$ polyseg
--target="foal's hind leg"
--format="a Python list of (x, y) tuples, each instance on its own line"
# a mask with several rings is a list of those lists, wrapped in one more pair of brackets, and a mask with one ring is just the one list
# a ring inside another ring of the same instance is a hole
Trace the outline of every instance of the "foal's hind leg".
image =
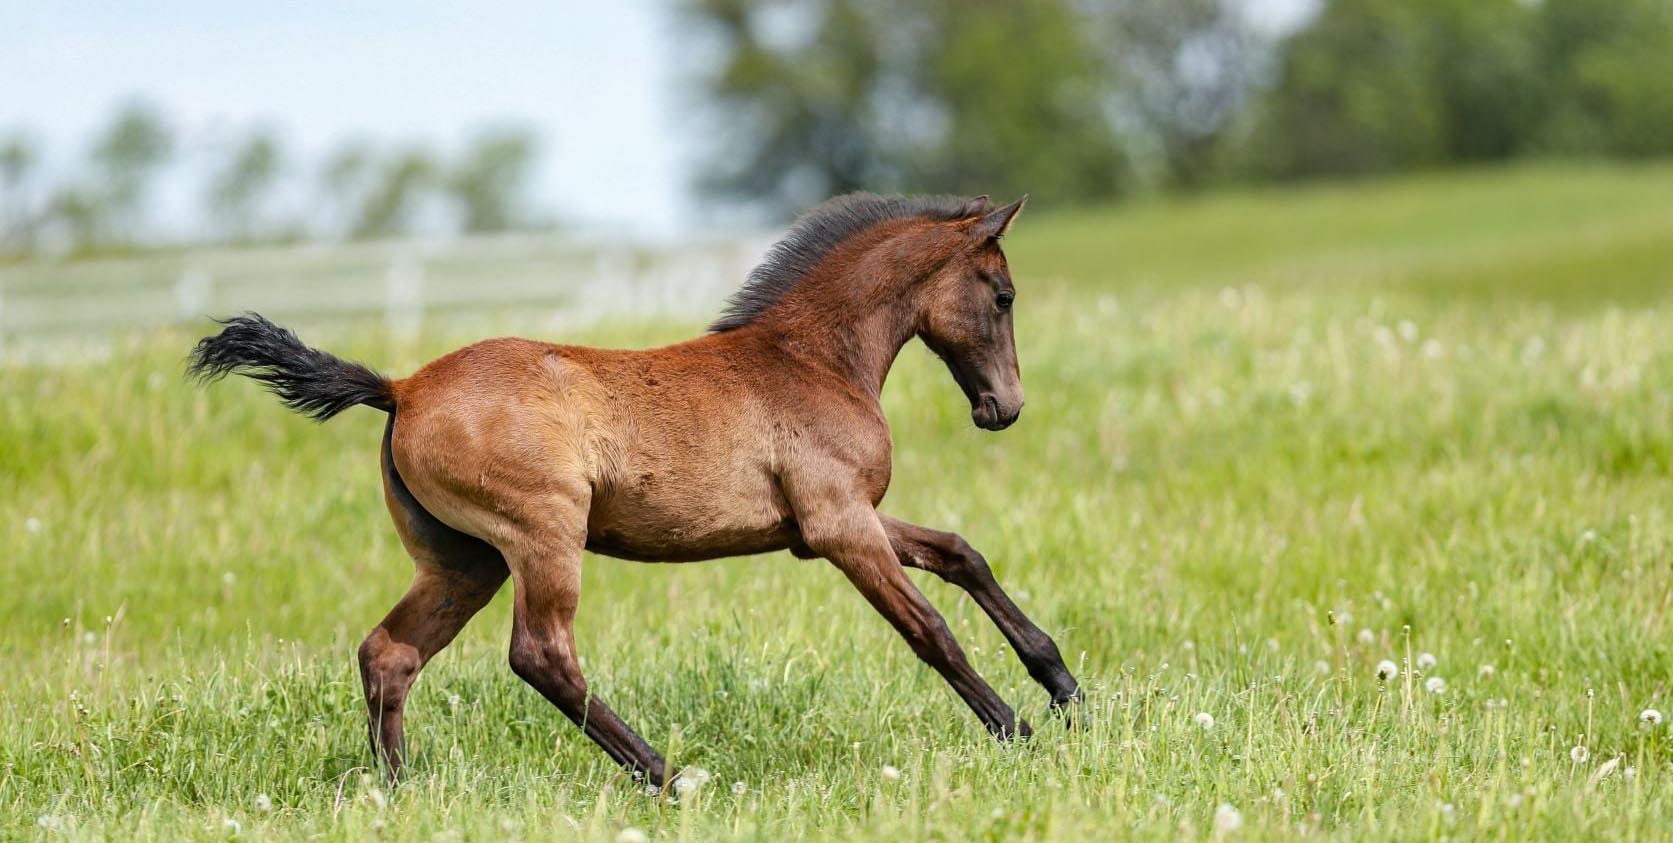
[(580, 591), (582, 553), (586, 538), (586, 492), (578, 490), (570, 499), (552, 500), (537, 506), (536, 525), (519, 525), (503, 546), (510, 565), (515, 588), (514, 625), (510, 648), (510, 662), (514, 672), (542, 694), (613, 759), (629, 771), (646, 776), (653, 785), (667, 785), (669, 774), (663, 757), (598, 698), (590, 693), (576, 650), (573, 627)]
[(1055, 642), (1023, 613), (997, 583), (986, 560), (957, 534), (924, 528), (883, 514), (882, 522), (899, 561), (904, 565), (926, 570), (966, 591), (986, 613), (1004, 636), (1031, 676), (1050, 693), (1053, 708), (1061, 708), (1078, 697), (1078, 685), (1064, 663)]
[(478, 571), (463, 573), (421, 564), (407, 593), (363, 642), (358, 653), (369, 718), (369, 735), (374, 753), (386, 764), (392, 780), (404, 762), (404, 708), (409, 691), (424, 665), (451, 642), (473, 615), (489, 602), (506, 576), (502, 566), (498, 572)]
[(404, 708), (408, 693), (422, 666), (455, 638), (467, 621), (491, 600), (509, 574), (499, 551), (484, 542), (446, 526), (420, 506), (394, 468), (389, 456), (389, 433), (386, 428), (383, 462), (386, 501), (399, 535), (416, 564), (415, 578), (408, 592), (361, 644), (358, 656), (369, 715), (369, 735), (374, 754), (385, 763), (392, 780), (404, 761)]

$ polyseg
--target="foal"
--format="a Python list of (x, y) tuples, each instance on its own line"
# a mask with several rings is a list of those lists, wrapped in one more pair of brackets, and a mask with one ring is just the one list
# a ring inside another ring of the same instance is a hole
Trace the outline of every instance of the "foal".
[(1076, 698), (1077, 686), (1052, 639), (1028, 619), (997, 584), (984, 558), (957, 535), (907, 523), (877, 511), (891, 478), (892, 444), (879, 397), (890, 366), (905, 343), (919, 336), (945, 361), (982, 429), (1001, 430), (1015, 421), (1024, 403), (1011, 325), (1014, 289), (999, 242), (1025, 201), (998, 208), (978, 199), (889, 198), (860, 194), (838, 198), (805, 215), (770, 252), (706, 336), (653, 351), (606, 350), (508, 338), (487, 340), (453, 352), (398, 381), (304, 345), (289, 331), (250, 313), (197, 344), (188, 368), (205, 381), (236, 372), (263, 382), (290, 407), (321, 421), (359, 403), (389, 412), (381, 458), (387, 507), (416, 568), (412, 586), (358, 650), (374, 751), (395, 775), (403, 761), (403, 705), (419, 671), (511, 577), (515, 591), (510, 666), (624, 767), (664, 784), (673, 776), (660, 755), (587, 688), (572, 636), (584, 550), (638, 561), (692, 561), (781, 550), (830, 560), (1002, 741), (1030, 729), (973, 669), (941, 617), (904, 573), (902, 565), (928, 570), (970, 593), (1059, 708)]

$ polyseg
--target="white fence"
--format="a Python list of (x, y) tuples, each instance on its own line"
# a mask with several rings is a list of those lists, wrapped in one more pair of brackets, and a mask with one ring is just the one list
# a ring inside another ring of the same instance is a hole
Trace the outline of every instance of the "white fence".
[(667, 244), (587, 242), (552, 236), (516, 236), (430, 241), (401, 241), (248, 249), (206, 249), (131, 258), (19, 264), (0, 268), (0, 353), (19, 344), (111, 335), (131, 330), (194, 322), (205, 317), (255, 309), (276, 319), (295, 321), (328, 318), (382, 318), (394, 331), (414, 331), (427, 320), (465, 313), (538, 307), (582, 323), (613, 315), (695, 315), (707, 313), (741, 282), (769, 245), (767, 238), (707, 239)]

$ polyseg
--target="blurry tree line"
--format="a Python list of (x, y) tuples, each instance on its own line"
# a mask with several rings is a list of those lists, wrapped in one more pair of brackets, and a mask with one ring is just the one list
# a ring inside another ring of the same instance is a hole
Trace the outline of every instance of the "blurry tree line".
[(96, 136), (84, 156), (56, 180), (49, 179), (41, 147), (25, 129), (0, 132), (0, 256), (50, 251), (78, 254), (134, 248), (155, 240), (155, 190), (169, 168), (195, 162), (205, 175), (193, 200), (197, 210), (196, 239), (239, 244), (289, 242), (315, 238), (362, 239), (404, 235), (420, 227), (476, 232), (495, 232), (544, 224), (522, 193), (539, 149), (534, 135), (517, 128), (488, 129), (473, 137), (456, 156), (447, 159), (419, 145), (378, 146), (362, 140), (345, 141), (312, 165), (289, 152), (278, 133), (260, 127), (208, 149), (189, 149), (163, 113), (141, 102), (125, 104)]
[(1102, 199), (1137, 190), (1378, 173), (1540, 155), (1637, 157), (1673, 154), (1673, 0), (1323, 0), (1300, 28), (1276, 33), (1242, 0), (685, 0), (683, 14), (714, 55), (697, 73), (712, 121), (701, 186), (711, 195), (792, 210), (847, 190), (1022, 193), (1061, 202)]

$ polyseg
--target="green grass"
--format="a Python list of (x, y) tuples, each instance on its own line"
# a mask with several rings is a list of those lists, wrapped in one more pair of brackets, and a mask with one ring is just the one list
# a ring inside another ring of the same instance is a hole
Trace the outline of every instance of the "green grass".
[[(78, 365), (0, 364), (0, 837), (151, 839), (615, 840), (629, 826), (656, 840), (779, 839), (1669, 839), (1673, 821), (1673, 731), (1639, 728), (1641, 709), (1673, 710), (1673, 167), (1528, 169), (1160, 203), (1020, 222), (1011, 251), (1029, 411), (1020, 425), (997, 436), (974, 430), (955, 386), (922, 348), (906, 351), (884, 396), (898, 445), (889, 512), (961, 532), (988, 556), (1018, 603), (1055, 636), (1086, 690), (1083, 728), (1066, 732), (980, 611), (956, 590), (919, 577), (981, 670), (1038, 728), (1032, 741), (1001, 747), (828, 565), (780, 556), (676, 567), (588, 558), (578, 635), (593, 688), (676, 762), (712, 771), (711, 784), (676, 804), (646, 797), (506, 666), (507, 592), (427, 669), (409, 706), (410, 776), (392, 791), (368, 774), (353, 647), (404, 589), (410, 569), (382, 508), (376, 462), (382, 414), (360, 409), (322, 428), (289, 414), (247, 382), (196, 390), (178, 377), (189, 334), (135, 336), (109, 360)], [(341, 325), (304, 331), (305, 338), (397, 373), (487, 331), (529, 330), (526, 317), (399, 340)], [(628, 344), (677, 339), (696, 325), (609, 326), (561, 339)], [(1413, 662), (1424, 652), (1438, 664), (1381, 684), (1378, 661)], [(1241, 830), (1215, 832), (1219, 805), (1241, 811)]]

